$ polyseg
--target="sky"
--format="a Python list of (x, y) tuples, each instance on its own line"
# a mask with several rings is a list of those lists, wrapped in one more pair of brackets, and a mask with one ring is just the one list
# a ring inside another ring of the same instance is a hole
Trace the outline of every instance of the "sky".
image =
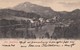
[(0, 8), (6, 8), (13, 7), (21, 3), (28, 2), (29, 2), (43, 6), (50, 7), (54, 10), (57, 11), (71, 11), (75, 9), (80, 9), (80, 0), (0, 0)]

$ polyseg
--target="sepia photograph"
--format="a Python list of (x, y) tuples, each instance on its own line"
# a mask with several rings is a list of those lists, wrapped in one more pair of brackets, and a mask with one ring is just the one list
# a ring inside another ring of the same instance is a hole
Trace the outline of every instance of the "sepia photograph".
[(0, 50), (80, 50), (80, 0), (0, 0)]
[(13, 38), (14, 39), (20, 39), (18, 38), (23, 39), (80, 39), (80, 0), (0, 0), (0, 39), (8, 38), (9, 39)]

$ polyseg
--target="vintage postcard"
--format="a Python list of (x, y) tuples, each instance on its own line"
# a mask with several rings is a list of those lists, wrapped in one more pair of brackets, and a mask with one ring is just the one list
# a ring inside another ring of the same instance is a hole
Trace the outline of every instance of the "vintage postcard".
[(80, 50), (80, 22), (80, 0), (0, 0), (0, 50), (27, 50), (25, 49), (32, 50), (50, 50), (48, 49), (52, 50), (54, 49), (55, 50)]

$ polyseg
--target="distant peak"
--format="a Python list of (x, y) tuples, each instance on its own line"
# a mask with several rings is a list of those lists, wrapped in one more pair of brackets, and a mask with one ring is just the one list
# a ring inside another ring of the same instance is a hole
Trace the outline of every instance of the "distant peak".
[(32, 4), (29, 2), (24, 2), (24, 4)]

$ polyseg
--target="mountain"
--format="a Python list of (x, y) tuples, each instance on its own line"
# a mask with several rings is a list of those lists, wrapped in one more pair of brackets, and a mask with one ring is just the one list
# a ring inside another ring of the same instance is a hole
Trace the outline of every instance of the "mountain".
[(70, 15), (71, 13), (71, 17), (74, 17), (71, 19), (76, 20), (80, 20), (80, 9), (76, 9), (69, 13)]
[(40, 15), (33, 13), (27, 13), (23, 11), (19, 11), (10, 9), (0, 9), (0, 18), (12, 18), (12, 16), (16, 17), (20, 17), (29, 18), (37, 18), (42, 17)]
[(37, 18), (41, 17), (46, 18), (50, 18), (48, 19), (55, 17), (60, 17), (57, 19), (59, 22), (64, 20), (65, 21), (74, 20), (75, 21), (80, 19), (80, 9), (76, 9), (70, 12), (65, 11), (59, 12), (53, 10), (49, 7), (40, 6), (40, 5), (33, 4), (29, 2), (24, 2), (26, 3), (22, 3), (16, 6), (12, 9), (0, 9), (0, 18), (8, 18), (6, 17), (11, 18), (18, 17), (22, 18), (20, 17), (27, 18)]
[(70, 12), (64, 11), (59, 12), (55, 11), (49, 7), (46, 7), (38, 5), (28, 2), (23, 2), (25, 3), (22, 3), (18, 5), (13, 8), (15, 10), (23, 11), (29, 13), (34, 13), (38, 14), (42, 17), (47, 18), (59, 17), (61, 19), (59, 20), (67, 19), (65, 20), (71, 19), (75, 20), (75, 19), (79, 18), (80, 14), (79, 15), (80, 11), (79, 9), (76, 9)]
[(28, 2), (23, 2), (25, 3), (22, 3), (18, 5), (13, 8), (14, 10), (18, 10), (28, 12), (32, 13), (30, 12), (32, 12), (40, 15), (44, 17), (49, 18), (54, 17), (56, 15), (56, 11), (52, 10), (50, 7), (46, 7), (38, 5)]
[(73, 15), (74, 16), (80, 16), (80, 9), (76, 9), (70, 13)]
[(60, 16), (60, 20), (65, 19), (66, 20), (70, 19), (71, 20), (76, 20), (80, 19), (80, 9), (76, 9), (70, 12), (59, 12), (58, 15)]

